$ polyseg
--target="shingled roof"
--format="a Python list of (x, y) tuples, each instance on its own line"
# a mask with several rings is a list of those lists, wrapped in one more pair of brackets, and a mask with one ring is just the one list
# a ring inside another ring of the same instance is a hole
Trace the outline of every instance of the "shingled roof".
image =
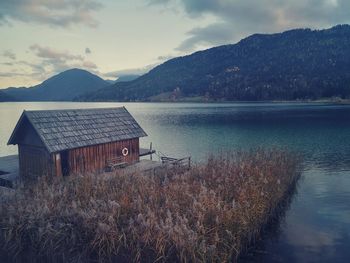
[(76, 148), (105, 143), (130, 139), (147, 136), (147, 135), (128, 111), (123, 107), (118, 108), (81, 109), (59, 110), (24, 111), (13, 132), (9, 140), (8, 144), (18, 144), (17, 135), (20, 129), (21, 124), (26, 117), (50, 153)]

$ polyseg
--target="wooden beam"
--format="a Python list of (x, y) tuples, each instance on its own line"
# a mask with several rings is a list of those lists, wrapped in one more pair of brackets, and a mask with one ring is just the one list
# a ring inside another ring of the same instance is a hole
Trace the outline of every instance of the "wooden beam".
[(60, 153), (55, 153), (57, 154), (53, 154), (55, 168), (56, 174), (56, 176), (60, 176), (59, 177), (63, 176), (62, 171), (61, 158)]

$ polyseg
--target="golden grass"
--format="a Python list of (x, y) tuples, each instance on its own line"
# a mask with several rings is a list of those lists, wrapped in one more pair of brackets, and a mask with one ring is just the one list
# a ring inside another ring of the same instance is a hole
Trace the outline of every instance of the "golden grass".
[(112, 261), (117, 262), (158, 262), (170, 261), (193, 262), (222, 262), (235, 261), (240, 254), (260, 232), (269, 219), (275, 215), (284, 199), (289, 195), (300, 175), (300, 159), (288, 152), (279, 150), (259, 150), (248, 152), (237, 152), (208, 158), (206, 163), (195, 166), (187, 172), (166, 171), (156, 176), (143, 176), (138, 174), (92, 175), (76, 176), (59, 180), (55, 179), (41, 179), (20, 189), (14, 199), (0, 204), (0, 257), (25, 262), (38, 260), (56, 262)]

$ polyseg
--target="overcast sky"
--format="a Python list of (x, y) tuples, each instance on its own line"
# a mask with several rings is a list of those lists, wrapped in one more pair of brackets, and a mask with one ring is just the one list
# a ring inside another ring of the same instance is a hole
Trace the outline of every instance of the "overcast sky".
[(142, 74), (154, 66), (172, 57), (188, 54), (194, 51), (228, 43), (234, 43), (253, 33), (269, 33), (278, 32), (293, 28), (303, 28), (307, 27), (316, 29), (327, 28), (337, 24), (350, 23), (350, 0), (344, 0), (0, 0), (0, 88), (12, 86), (32, 86), (61, 71), (75, 67), (86, 69), (104, 78), (114, 79), (123, 73)]

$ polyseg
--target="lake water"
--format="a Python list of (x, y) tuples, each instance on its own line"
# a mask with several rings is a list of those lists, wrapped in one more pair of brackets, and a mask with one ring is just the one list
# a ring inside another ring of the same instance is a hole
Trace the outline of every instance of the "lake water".
[(41, 103), (19, 103), (0, 103), (0, 156), (18, 153), (16, 147), (5, 145), (19, 117), (24, 109), (29, 110), (75, 108), (87, 108), (125, 106), (150, 136), (141, 140), (141, 145), (148, 148), (151, 141), (154, 148), (170, 156), (178, 157), (190, 155), (197, 161), (203, 160), (211, 152), (215, 153), (228, 150), (243, 149), (261, 146), (272, 146), (287, 147), (303, 154), (305, 159), (305, 168), (298, 190), (277, 232), (266, 237), (257, 250), (253, 250), (247, 261), (262, 262), (348, 262), (350, 255), (350, 105), (308, 104), (278, 104), (256, 103), (224, 104), (206, 104), (138, 103), (63, 103), (59, 102)]

